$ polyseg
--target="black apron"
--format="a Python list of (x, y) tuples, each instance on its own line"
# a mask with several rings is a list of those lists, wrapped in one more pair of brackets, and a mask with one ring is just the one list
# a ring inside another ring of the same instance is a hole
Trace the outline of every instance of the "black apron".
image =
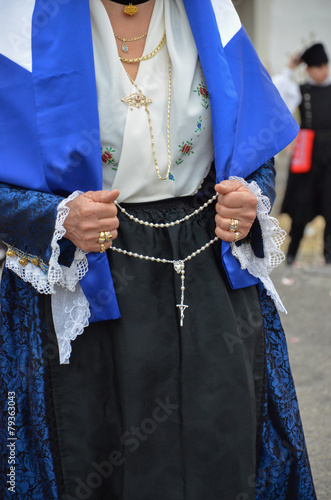
[[(61, 499), (120, 500), (233, 500), (237, 498), (254, 499), (254, 482), (258, 417), (264, 377), (264, 338), (261, 312), (256, 286), (238, 290), (231, 290), (221, 263), (221, 244), (219, 240), (185, 264), (185, 320), (180, 327), (181, 280), (173, 265), (147, 261), (110, 251), (108, 253), (122, 316), (119, 320), (92, 324), (72, 344), (73, 349), (69, 365), (59, 365), (56, 358), (51, 363), (52, 394), (49, 403), (49, 410), (55, 417), (51, 438), (54, 452), (59, 458), (58, 476)], [(173, 260), (182, 260), (215, 237), (214, 203), (188, 221), (168, 228), (152, 228), (137, 224), (119, 211), (120, 227), (114, 246), (144, 255)], [(137, 218), (156, 223), (164, 223), (183, 218), (198, 207), (197, 196), (150, 203), (125, 205), (126, 209)], [(49, 335), (54, 335), (49, 300), (45, 298)]]

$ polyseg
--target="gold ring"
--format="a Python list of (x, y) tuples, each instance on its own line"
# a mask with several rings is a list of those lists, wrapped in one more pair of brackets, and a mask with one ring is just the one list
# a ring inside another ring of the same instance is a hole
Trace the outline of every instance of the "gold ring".
[(238, 241), (240, 235), (239, 232), (235, 232), (234, 244), (235, 243)]
[(100, 253), (104, 253), (106, 251), (105, 246), (102, 242), (101, 244), (100, 247), (101, 245)]
[(236, 219), (231, 219), (231, 220), (228, 230), (231, 232), (236, 232), (238, 228), (239, 221)]
[(109, 231), (108, 231), (104, 233), (106, 241), (108, 242), (112, 240), (113, 236), (111, 232)]
[(106, 239), (105, 232), (101, 231), (103, 232), (100, 232), (100, 235), (98, 241), (99, 244), (102, 244), (106, 242)]

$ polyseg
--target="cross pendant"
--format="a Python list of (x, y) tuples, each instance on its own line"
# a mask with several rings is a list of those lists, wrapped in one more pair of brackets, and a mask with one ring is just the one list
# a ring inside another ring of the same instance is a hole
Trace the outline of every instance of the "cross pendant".
[(182, 328), (184, 320), (184, 315), (185, 311), (189, 306), (183, 304), (179, 304), (175, 306), (180, 309), (181, 314), (180, 319), (180, 325)]

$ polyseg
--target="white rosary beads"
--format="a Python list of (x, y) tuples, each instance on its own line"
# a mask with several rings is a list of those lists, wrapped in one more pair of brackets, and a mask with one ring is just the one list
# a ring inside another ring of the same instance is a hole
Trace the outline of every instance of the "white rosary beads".
[(195, 215), (196, 215), (202, 211), (212, 203), (217, 198), (218, 194), (216, 194), (205, 203), (201, 207), (190, 214), (181, 219), (176, 220), (170, 223), (151, 223), (137, 218), (132, 215), (125, 210), (119, 203), (115, 201), (115, 203), (121, 212), (127, 216), (131, 220), (139, 224), (150, 227), (157, 228), (165, 228), (172, 227), (188, 220)]
[(175, 305), (180, 311), (180, 326), (183, 326), (184, 319), (184, 315), (185, 311), (189, 306), (184, 304), (185, 284), (185, 263), (193, 258), (208, 248), (218, 240), (218, 237), (215, 237), (207, 243), (197, 250), (182, 260), (171, 260), (147, 256), (118, 248), (113, 246), (110, 247), (111, 250), (131, 257), (138, 258), (143, 260), (166, 264), (172, 264), (176, 272), (181, 275), (181, 300), (180, 304)]

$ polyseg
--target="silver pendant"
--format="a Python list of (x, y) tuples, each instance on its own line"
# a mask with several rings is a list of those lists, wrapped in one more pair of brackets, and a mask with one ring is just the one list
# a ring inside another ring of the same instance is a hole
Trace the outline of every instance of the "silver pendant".
[(180, 274), (184, 269), (185, 271), (185, 265), (183, 261), (174, 261), (173, 266), (174, 264), (174, 268), (177, 274)]

